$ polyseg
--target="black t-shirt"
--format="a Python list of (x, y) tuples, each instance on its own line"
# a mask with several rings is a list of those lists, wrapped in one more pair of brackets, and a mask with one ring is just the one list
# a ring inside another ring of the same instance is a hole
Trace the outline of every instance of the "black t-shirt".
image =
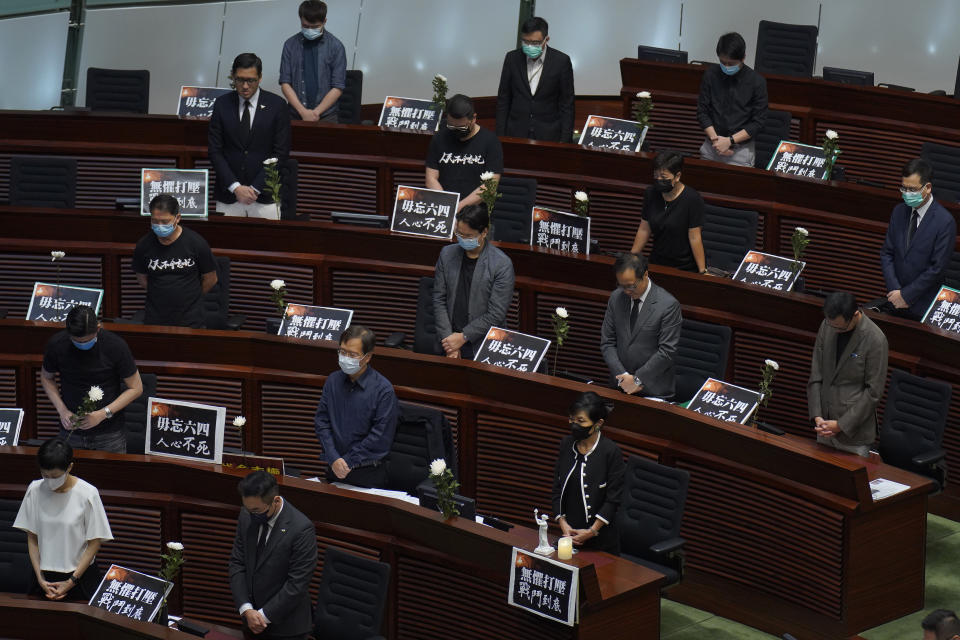
[(696, 190), (688, 186), (671, 202), (666, 202), (662, 194), (651, 186), (645, 190), (642, 217), (649, 223), (653, 237), (653, 244), (650, 256), (650, 263), (692, 271), (697, 271), (697, 266), (690, 246), (688, 233), (689, 229), (703, 226), (705, 208), (703, 199)]
[(452, 329), (456, 332), (460, 332), (469, 322), (469, 297), (476, 265), (479, 258), (469, 258), (464, 251), (462, 258), (456, 297), (454, 302), (453, 315), (451, 319), (452, 323)]
[[(92, 386), (99, 386), (104, 392), (103, 400), (97, 403), (97, 409), (105, 407), (121, 394), (121, 382), (137, 371), (136, 363), (126, 342), (119, 336), (105, 329), (99, 329), (96, 345), (85, 351), (78, 349), (72, 342), (70, 335), (63, 329), (50, 338), (45, 347), (42, 366), (45, 371), (60, 374), (60, 395), (69, 411), (76, 411)], [(112, 418), (104, 421), (87, 433), (107, 431), (121, 428), (123, 423), (122, 411), (117, 411)]]
[(503, 173), (503, 153), (500, 141), (492, 131), (481, 127), (475, 135), (466, 141), (461, 141), (456, 133), (449, 130), (444, 127), (433, 136), (427, 156), (426, 167), (439, 170), (439, 179), (444, 191), (459, 192), (463, 199), (481, 185), (480, 175), (487, 171), (499, 174)]
[(180, 326), (199, 328), (204, 326), (201, 279), (202, 275), (216, 270), (216, 264), (208, 243), (197, 233), (185, 227), (181, 227), (182, 231), (180, 237), (170, 245), (163, 245), (152, 231), (139, 240), (134, 251), (132, 266), (137, 274), (146, 274), (148, 279), (145, 315), (145, 323), (150, 324)]

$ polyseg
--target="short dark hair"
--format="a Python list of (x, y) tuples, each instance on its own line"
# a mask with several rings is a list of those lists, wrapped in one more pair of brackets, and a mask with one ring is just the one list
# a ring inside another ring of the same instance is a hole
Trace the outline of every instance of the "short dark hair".
[(928, 631), (937, 631), (942, 622), (950, 618), (957, 618), (956, 613), (952, 611), (944, 609), (937, 609), (927, 614), (921, 622), (922, 629)]
[(546, 20), (540, 17), (533, 17), (529, 18), (522, 23), (520, 30), (521, 34), (530, 34), (539, 31), (546, 37), (548, 34), (548, 24)]
[(65, 323), (66, 330), (69, 335), (73, 337), (84, 337), (96, 332), (98, 327), (98, 320), (96, 312), (91, 306), (79, 304), (71, 308), (67, 315)]
[(325, 22), (327, 15), (327, 4), (320, 0), (305, 0), (300, 4), (298, 12), (299, 17), (309, 23)]
[(38, 450), (37, 454), (39, 466), (42, 470), (48, 471), (57, 469), (67, 471), (73, 461), (73, 449), (65, 440), (58, 438), (53, 438), (44, 442)]
[(482, 204), (475, 204), (463, 207), (455, 216), (456, 221), (465, 223), (472, 229), (478, 232), (482, 232), (489, 227), (489, 214), (486, 205)]
[(149, 208), (150, 212), (162, 212), (169, 213), (174, 216), (179, 215), (180, 211), (179, 201), (173, 196), (168, 194), (161, 194), (156, 196), (150, 201)]
[(262, 60), (254, 53), (242, 53), (234, 58), (231, 70), (231, 75), (234, 75), (238, 69), (245, 69), (253, 67), (256, 67), (258, 76), (262, 76)]
[(922, 158), (914, 158), (907, 162), (902, 171), (902, 177), (906, 178), (914, 174), (918, 175), (921, 182), (924, 185), (932, 181), (933, 175), (933, 168), (931, 164)]
[(573, 415), (582, 411), (589, 417), (591, 421), (596, 422), (607, 417), (611, 408), (604, 399), (594, 392), (589, 391), (580, 394), (571, 404), (569, 410), (569, 415)]
[(735, 60), (744, 60), (746, 56), (746, 44), (744, 39), (738, 32), (729, 32), (721, 36), (718, 40), (716, 48), (716, 55)]
[(839, 291), (828, 294), (824, 302), (823, 307), (824, 316), (828, 319), (832, 319), (841, 316), (848, 322), (851, 320), (858, 309), (858, 305), (856, 299), (853, 294), (845, 291)]
[(956, 637), (960, 636), (960, 619), (954, 618), (946, 618), (938, 625), (936, 630), (937, 634), (937, 640), (951, 640)]
[(339, 344), (343, 344), (351, 339), (361, 338), (364, 354), (371, 352), (375, 348), (376, 338), (374, 331), (361, 325), (352, 325), (342, 333), (339, 340)]
[(629, 269), (633, 269), (637, 278), (642, 278), (646, 273), (648, 269), (648, 260), (645, 255), (626, 252), (617, 255), (614, 264), (614, 271), (617, 276)]
[(653, 163), (653, 169), (656, 170), (658, 169), (665, 170), (675, 175), (683, 170), (683, 156), (678, 152), (670, 150), (665, 150), (658, 153), (655, 157)]
[(446, 101), (446, 110), (448, 117), (457, 119), (466, 117), (468, 118), (474, 116), (476, 112), (472, 99), (465, 95), (461, 94), (456, 94)]
[(263, 470), (258, 470), (250, 473), (238, 482), (238, 491), (242, 498), (253, 497), (259, 497), (265, 502), (271, 502), (279, 493), (279, 488), (276, 478), (271, 474)]

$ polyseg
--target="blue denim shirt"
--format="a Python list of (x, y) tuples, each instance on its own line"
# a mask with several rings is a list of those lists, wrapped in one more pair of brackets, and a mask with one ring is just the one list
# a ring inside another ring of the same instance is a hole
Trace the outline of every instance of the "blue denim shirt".
[[(317, 105), (332, 88), (345, 89), (346, 64), (345, 48), (341, 41), (325, 29), (319, 39), (318, 50), (318, 88)], [(296, 92), (301, 103), (305, 105), (309, 103), (306, 94), (306, 83), (304, 79), (304, 36), (299, 32), (286, 40), (283, 47), (279, 75), (279, 84), (289, 84)], [(338, 113), (338, 103), (335, 104), (321, 116)]]

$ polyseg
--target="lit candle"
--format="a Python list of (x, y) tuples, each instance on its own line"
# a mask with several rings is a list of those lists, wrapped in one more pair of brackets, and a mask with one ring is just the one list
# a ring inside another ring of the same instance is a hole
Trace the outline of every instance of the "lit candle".
[(564, 560), (568, 560), (572, 558), (572, 552), (573, 542), (571, 537), (561, 537), (558, 541), (558, 559)]

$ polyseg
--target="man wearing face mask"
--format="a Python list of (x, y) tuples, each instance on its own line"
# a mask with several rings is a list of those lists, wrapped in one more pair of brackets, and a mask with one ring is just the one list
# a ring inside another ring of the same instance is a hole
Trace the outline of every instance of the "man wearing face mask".
[(492, 172), (497, 180), (503, 170), (503, 155), (501, 143), (493, 132), (479, 126), (476, 121), (476, 115), (472, 99), (458, 93), (449, 99), (446, 106), (446, 126), (441, 128), (432, 138), (426, 161), (425, 179), (427, 188), (461, 193), (457, 211), (467, 206), (481, 203), (480, 190), (482, 182), (480, 176), (486, 172)]
[(877, 435), (876, 408), (884, 392), (888, 360), (888, 343), (882, 331), (859, 309), (854, 296), (847, 292), (835, 292), (828, 295), (823, 306), (824, 318), (819, 329), (811, 361), (811, 371), (807, 387), (809, 415), (819, 442), (838, 449), (867, 457)]
[(701, 158), (727, 164), (753, 167), (755, 158), (754, 139), (764, 124), (768, 106), (766, 82), (763, 77), (745, 64), (746, 43), (739, 33), (726, 33), (718, 40), (716, 51), (720, 64), (711, 66), (704, 72), (698, 100), (698, 118), (707, 138), (700, 148)]
[[(60, 331), (50, 338), (45, 347), (41, 372), (41, 383), (47, 397), (56, 409), (60, 419), (60, 437), (74, 447), (126, 454), (126, 437), (123, 427), (123, 409), (143, 393), (141, 378), (135, 361), (127, 344), (120, 336), (101, 328), (94, 310), (90, 306), (77, 305), (67, 314), (65, 330)], [(103, 395), (92, 412), (78, 420), (75, 413), (93, 386), (99, 387)], [(57, 385), (56, 375), (60, 374), (60, 389)], [(127, 387), (121, 391), (121, 382)]]
[(881, 255), (881, 263), (887, 291), (886, 298), (868, 304), (868, 308), (874, 308), (903, 317), (920, 320), (930, 306), (943, 283), (944, 276), (956, 244), (956, 224), (952, 215), (932, 197), (932, 166), (922, 159), (913, 159), (906, 164), (902, 172), (901, 191), (903, 202), (895, 206), (890, 219)]
[(217, 283), (216, 263), (209, 246), (203, 237), (191, 230), (180, 225), (179, 202), (172, 196), (163, 194), (155, 197), (150, 204), (152, 230), (140, 239), (135, 248), (132, 263), (138, 282), (147, 290), (144, 323), (149, 324), (202, 328), (205, 324), (201, 297)]
[(282, 92), (289, 103), (292, 118), (307, 121), (316, 121), (336, 123), (338, 119), (338, 101), (345, 87), (346, 69), (345, 46), (334, 35), (325, 29), (327, 17), (327, 4), (319, 0), (304, 0), (299, 7), (301, 31), (291, 37), (284, 43), (281, 59), (279, 80)]
[(546, 49), (549, 39), (547, 22), (541, 17), (532, 17), (521, 25), (521, 48), (507, 53), (504, 60), (497, 99), (496, 126), (497, 135), (549, 141), (570, 142), (573, 133), (575, 96), (572, 64), (568, 55), (554, 48)]
[(315, 430), (327, 464), (327, 479), (331, 482), (341, 482), (361, 487), (384, 488), (387, 483), (385, 460), (392, 446), (399, 414), (397, 398), (392, 385), (386, 378), (370, 366), (376, 341), (374, 332), (359, 325), (353, 325), (341, 334), (338, 353), (339, 370), (330, 374), (325, 383), (315, 416)]

